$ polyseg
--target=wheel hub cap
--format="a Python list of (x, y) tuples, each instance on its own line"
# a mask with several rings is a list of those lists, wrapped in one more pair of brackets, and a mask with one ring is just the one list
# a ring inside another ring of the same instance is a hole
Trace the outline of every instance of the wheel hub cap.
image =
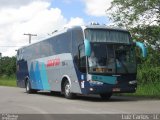
[(70, 91), (70, 85), (68, 83), (65, 87), (65, 91), (66, 95), (69, 95)]

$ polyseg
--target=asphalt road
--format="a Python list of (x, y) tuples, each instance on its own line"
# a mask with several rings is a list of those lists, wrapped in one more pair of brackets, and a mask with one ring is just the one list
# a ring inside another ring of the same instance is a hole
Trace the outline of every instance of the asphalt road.
[(0, 87), (0, 114), (4, 114), (8, 113), (13, 114), (94, 114), (92, 115), (99, 114), (156, 114), (154, 113), (159, 114), (160, 112), (160, 100), (154, 100), (139, 98), (131, 97), (113, 96), (109, 101), (105, 101), (101, 100), (99, 96), (78, 96), (76, 99), (72, 100), (65, 99), (62, 95), (55, 95), (51, 94), (48, 92), (42, 92), (35, 94), (29, 94), (25, 93), (25, 89), (21, 88), (9, 87)]

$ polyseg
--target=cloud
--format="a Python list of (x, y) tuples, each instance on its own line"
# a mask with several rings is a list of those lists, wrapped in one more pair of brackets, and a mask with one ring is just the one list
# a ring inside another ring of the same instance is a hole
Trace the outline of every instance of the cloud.
[[(58, 29), (60, 29), (67, 25), (67, 26), (74, 25), (80, 25), (84, 24), (84, 23), (83, 19), (78, 17), (76, 18), (72, 18), (68, 20), (64, 17), (59, 8), (51, 8), (51, 3), (43, 1), (37, 0), (39, 1), (33, 1), (26, 5), (22, 5), (18, 8), (8, 7), (1, 9), (0, 10), (0, 51), (2, 54), (2, 56), (12, 56), (16, 55), (16, 51), (15, 50), (22, 46), (25, 46), (29, 44), (28, 40), (29, 40), (28, 36), (24, 36), (24, 33), (28, 33), (37, 34), (37, 36), (33, 36), (32, 39), (32, 43), (36, 42), (43, 39), (49, 36), (47, 35)], [(13, 46), (11, 47), (6, 47), (8, 46)], [(14, 47), (17, 46), (19, 47)]]
[(26, 5), (34, 1), (38, 2), (39, 1), (43, 1), (48, 2), (52, 0), (0, 0), (0, 8), (13, 7), (18, 7), (22, 5)]
[(67, 22), (69, 23), (64, 26), (67, 27), (79, 25), (84, 25), (85, 23), (83, 19), (78, 17), (74, 18), (71, 18), (69, 22)]
[[(63, 16), (60, 9), (56, 8), (49, 8), (50, 6), (51, 5), (47, 2), (39, 1), (35, 1), (37, 2), (33, 2), (25, 6), (21, 6), (20, 8), (7, 8), (2, 10), (1, 8), (0, 13), (0, 40), (1, 38), (0, 45), (0, 52), (4, 53), (1, 55), (6, 56), (10, 56), (15, 55), (15, 49), (19, 48), (13, 47), (14, 46), (21, 46), (28, 45), (28, 36), (25, 36), (22, 34), (27, 33), (33, 33), (38, 35), (37, 37), (33, 37), (33, 40), (31, 41), (35, 42), (47, 36), (47, 33), (49, 33), (64, 26), (65, 25), (67, 21)], [(12, 46), (12, 48), (6, 47), (8, 46)], [(3, 47), (6, 46), (5, 48)]]
[(84, 4), (85, 2), (85, 8), (86, 6), (85, 11), (88, 15), (99, 17), (106, 16), (106, 15), (105, 11), (111, 6), (111, 2), (114, 0), (83, 0)]

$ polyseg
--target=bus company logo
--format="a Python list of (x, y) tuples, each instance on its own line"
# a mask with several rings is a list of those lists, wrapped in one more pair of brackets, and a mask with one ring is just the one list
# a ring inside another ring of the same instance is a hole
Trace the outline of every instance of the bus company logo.
[(60, 59), (58, 58), (50, 60), (47, 61), (47, 67), (51, 67), (60, 65)]

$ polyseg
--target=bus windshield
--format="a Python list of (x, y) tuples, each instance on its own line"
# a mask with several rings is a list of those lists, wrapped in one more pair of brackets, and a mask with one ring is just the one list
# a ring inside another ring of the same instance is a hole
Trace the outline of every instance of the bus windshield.
[(136, 63), (135, 50), (133, 46), (127, 45), (116, 45), (115, 48), (115, 53), (116, 65), (117, 73), (136, 73)]
[(85, 31), (85, 36), (91, 43), (91, 51), (92, 49), (91, 55), (92, 56), (88, 57), (88, 67), (89, 73), (93, 73), (98, 74), (98, 73), (105, 74), (105, 73), (112, 74), (121, 74), (136, 73), (136, 68), (135, 51), (133, 46), (129, 45), (130, 41), (130, 35), (128, 32), (116, 31), (112, 31), (96, 29), (88, 29), (86, 30)]
[(91, 47), (92, 51), (91, 55), (88, 59), (89, 73), (102, 73), (121, 74), (136, 73), (136, 69), (135, 54), (134, 47), (132, 47), (129, 45), (120, 44), (122, 45), (115, 44), (111, 44), (97, 43), (91, 43)]

